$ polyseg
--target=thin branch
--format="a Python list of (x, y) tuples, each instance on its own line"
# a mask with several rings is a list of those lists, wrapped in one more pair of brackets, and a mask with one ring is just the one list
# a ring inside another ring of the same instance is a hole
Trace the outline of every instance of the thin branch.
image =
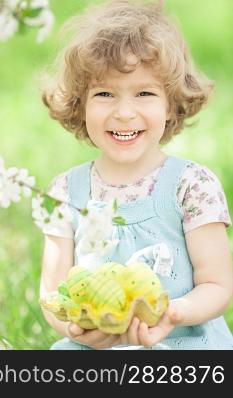
[(78, 211), (80, 212), (83, 210), (76, 207), (71, 203), (63, 200), (58, 199), (50, 195), (44, 191), (37, 188), (33, 187), (30, 185), (23, 182), (19, 182), (17, 183), (21, 186), (24, 186), (30, 189), (38, 194), (42, 196), (45, 196), (57, 201), (58, 203), (62, 203), (68, 205), (72, 207)]

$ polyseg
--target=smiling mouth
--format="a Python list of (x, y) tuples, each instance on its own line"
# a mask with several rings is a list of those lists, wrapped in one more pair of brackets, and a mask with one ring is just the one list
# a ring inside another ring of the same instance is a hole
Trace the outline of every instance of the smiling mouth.
[(115, 140), (123, 142), (128, 141), (132, 141), (136, 139), (139, 135), (145, 131), (146, 130), (135, 130), (130, 132), (124, 131), (126, 132), (114, 131), (107, 131), (107, 133), (111, 134), (111, 135)]

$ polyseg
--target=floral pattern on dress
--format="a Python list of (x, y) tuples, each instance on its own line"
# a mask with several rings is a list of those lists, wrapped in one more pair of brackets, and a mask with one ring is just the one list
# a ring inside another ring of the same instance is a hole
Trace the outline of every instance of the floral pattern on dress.
[(136, 201), (139, 197), (139, 195), (135, 194), (129, 194), (131, 195), (126, 194), (126, 202), (128, 203), (134, 201)]
[(209, 174), (208, 173), (204, 168), (200, 168), (200, 169), (195, 170), (195, 177), (202, 182), (211, 181), (215, 182), (214, 178)]
[(194, 217), (198, 217), (198, 216), (203, 214), (203, 211), (199, 208), (192, 205), (191, 206), (183, 208), (184, 214), (184, 216), (183, 223), (186, 224), (190, 223)]
[[(186, 168), (185, 175), (189, 174), (189, 178), (182, 178), (179, 186), (177, 192), (179, 198), (183, 197), (182, 204), (184, 215), (183, 226), (185, 232), (205, 223), (205, 217), (208, 223), (209, 222), (223, 221), (227, 226), (231, 224), (229, 213), (225, 196), (218, 178), (206, 167), (195, 163), (192, 163)], [(199, 217), (200, 223), (197, 222)]]
[(134, 184), (133, 185), (140, 187), (142, 187), (144, 184), (146, 180), (145, 178), (142, 178)]
[(106, 200), (105, 199), (105, 195), (107, 194), (107, 190), (101, 187), (100, 190), (99, 199), (102, 201)]
[(151, 184), (149, 185), (148, 190), (148, 195), (151, 195), (155, 188), (155, 185), (157, 181), (154, 177), (153, 180)]
[[(213, 222), (224, 222), (227, 226), (231, 225), (231, 221), (225, 195), (220, 182), (213, 172), (206, 167), (193, 162), (188, 164), (184, 171), (177, 188), (177, 196), (178, 204), (183, 212), (183, 228), (185, 233), (206, 223)], [(160, 170), (160, 166), (146, 176), (131, 184), (112, 185), (103, 181), (94, 166), (94, 162), (92, 162), (91, 173), (91, 191), (93, 199), (107, 202), (114, 197), (118, 200), (118, 203), (127, 203), (138, 200), (140, 198), (151, 195), (156, 188), (157, 177)], [(68, 199), (66, 173), (62, 173), (54, 179), (51, 185), (50, 194), (54, 196), (63, 196), (64, 200)], [(60, 231), (56, 231), (57, 236), (71, 237), (73, 233), (71, 224), (67, 222), (67, 228)]]

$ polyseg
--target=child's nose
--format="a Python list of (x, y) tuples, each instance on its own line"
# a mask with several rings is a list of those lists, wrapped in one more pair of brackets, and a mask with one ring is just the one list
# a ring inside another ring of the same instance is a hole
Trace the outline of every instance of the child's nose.
[(115, 108), (114, 111), (114, 117), (119, 120), (125, 121), (136, 118), (137, 113), (135, 107), (129, 100), (122, 100), (117, 103)]

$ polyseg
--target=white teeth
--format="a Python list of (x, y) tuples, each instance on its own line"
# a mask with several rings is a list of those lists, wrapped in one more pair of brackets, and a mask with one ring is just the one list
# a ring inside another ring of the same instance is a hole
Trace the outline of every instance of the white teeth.
[(141, 130), (136, 130), (138, 131), (132, 131), (132, 133), (128, 133), (124, 134), (121, 133), (116, 131), (112, 131), (112, 133), (115, 139), (123, 141), (131, 140), (137, 137), (140, 131)]
[(140, 131), (138, 130), (136, 131), (132, 131), (131, 133), (127, 132), (128, 133), (122, 134), (122, 133), (117, 131), (113, 131), (113, 134), (117, 134), (119, 137), (119, 135), (122, 136), (130, 136), (138, 133)]
[(138, 135), (138, 133), (134, 133), (130, 135), (119, 135), (121, 136), (117, 135), (114, 131), (113, 135), (115, 139), (122, 141), (126, 141), (131, 140), (137, 137)]

